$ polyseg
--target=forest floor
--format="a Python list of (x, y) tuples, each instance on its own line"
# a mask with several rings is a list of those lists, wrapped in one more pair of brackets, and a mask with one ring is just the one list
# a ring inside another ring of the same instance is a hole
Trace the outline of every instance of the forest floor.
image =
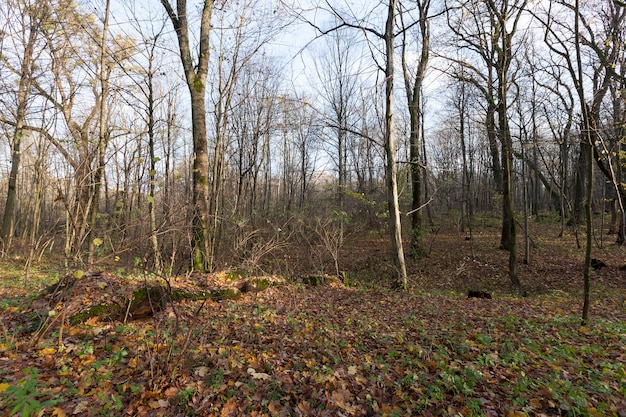
[[(483, 225), (470, 236), (451, 229), (434, 232), (424, 238), (424, 256), (408, 262), (411, 291), (401, 292), (386, 289), (393, 269), (385, 237), (374, 233), (350, 237), (343, 247), (339, 264), (347, 279), (327, 277), (323, 285), (312, 286), (290, 276), (261, 292), (248, 291), (238, 300), (176, 301), (151, 317), (138, 320), (100, 320), (95, 317), (73, 326), (64, 319), (70, 301), (53, 303), (38, 291), (52, 282), (44, 266), (31, 265), (29, 279), (17, 278), (21, 260), (5, 260), (0, 266), (0, 415), (103, 416), (476, 416), (626, 416), (626, 270), (626, 251), (612, 243), (611, 236), (596, 239), (592, 255), (607, 264), (592, 274), (591, 321), (581, 325), (583, 249), (578, 249), (571, 231), (561, 238), (553, 225), (532, 224), (533, 243), (528, 265), (523, 263), (524, 251), (520, 243), (519, 274), (523, 289), (511, 287), (507, 273), (508, 253), (498, 250), (498, 227)], [(140, 280), (107, 274), (84, 280), (70, 302), (88, 305), (93, 298), (112, 297), (119, 287), (142, 284)], [(202, 287), (201, 277), (173, 277), (170, 283), (188, 288)], [(493, 298), (467, 298), (467, 290), (487, 291)], [(292, 252), (294, 276), (307, 271), (298, 270), (298, 257)]]

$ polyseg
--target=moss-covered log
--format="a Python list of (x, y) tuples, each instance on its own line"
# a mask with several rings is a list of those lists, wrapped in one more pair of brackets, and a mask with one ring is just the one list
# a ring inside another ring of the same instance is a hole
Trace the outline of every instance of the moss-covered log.
[(312, 275), (308, 276), (302, 277), (302, 282), (307, 285), (317, 286), (324, 285), (325, 281), (325, 277), (323, 276), (315, 275)]
[(70, 317), (70, 323), (73, 325), (83, 322), (93, 317), (97, 317), (103, 320), (122, 320), (125, 318), (138, 319), (152, 316), (155, 312), (160, 311), (167, 305), (167, 299), (163, 287), (159, 286), (141, 287), (134, 291), (130, 300), (130, 305), (123, 306), (115, 302), (98, 304), (77, 313)]
[[(280, 281), (272, 277), (265, 277), (241, 278), (241, 273), (236, 276), (240, 279), (225, 286), (217, 286), (209, 289), (185, 286), (167, 285), (138, 285), (122, 278), (108, 274), (95, 272), (87, 274), (80, 279), (69, 276), (47, 289), (48, 299), (54, 299), (54, 305), (64, 305), (67, 309), (69, 322), (73, 325), (79, 324), (95, 317), (101, 320), (109, 321), (118, 320), (135, 320), (153, 316), (157, 312), (161, 311), (167, 307), (168, 303), (186, 300), (239, 300), (245, 292), (260, 292)], [(323, 285), (323, 277), (315, 277), (313, 285)], [(49, 310), (53, 308), (46, 304), (45, 308)]]

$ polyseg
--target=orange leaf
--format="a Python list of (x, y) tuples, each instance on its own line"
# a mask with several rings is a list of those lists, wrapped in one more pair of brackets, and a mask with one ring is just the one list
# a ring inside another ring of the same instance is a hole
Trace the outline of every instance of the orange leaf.
[(301, 411), (303, 415), (311, 415), (312, 413), (311, 406), (309, 402), (305, 400), (306, 401), (299, 402), (297, 406), (300, 411)]
[(224, 406), (221, 411), (220, 416), (223, 417), (227, 417), (237, 410), (237, 405), (233, 400), (229, 400)]
[(268, 411), (273, 415), (278, 415), (280, 412), (282, 408), (282, 407), (279, 401), (275, 400), (272, 400), (268, 405)]

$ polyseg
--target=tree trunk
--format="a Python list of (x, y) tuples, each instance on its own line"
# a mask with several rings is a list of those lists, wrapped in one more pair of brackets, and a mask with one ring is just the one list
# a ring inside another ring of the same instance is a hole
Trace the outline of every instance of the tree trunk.
[(20, 168), (21, 154), (21, 143), (24, 133), (24, 124), (26, 120), (26, 112), (31, 89), (32, 77), (32, 68), (35, 43), (37, 39), (39, 21), (36, 16), (31, 16), (31, 24), (29, 28), (29, 33), (28, 40), (24, 46), (23, 58), (21, 63), (20, 76), (17, 94), (17, 104), (15, 124), (15, 128), (11, 144), (11, 168), (8, 181), (7, 197), (3, 217), (2, 226), (0, 230), (0, 238), (6, 251), (10, 245), (14, 232), (17, 201), (17, 179)]
[(96, 242), (97, 232), (97, 223), (101, 182), (104, 176), (106, 145), (108, 141), (108, 126), (107, 103), (109, 92), (109, 84), (108, 79), (109, 75), (107, 55), (107, 38), (109, 26), (110, 0), (106, 0), (105, 14), (104, 18), (100, 48), (101, 48), (99, 80), (101, 88), (100, 92), (99, 115), (98, 158), (94, 175), (93, 194), (89, 221), (90, 227), (88, 241), (88, 264), (92, 266), (95, 261), (95, 254), (97, 246)]
[(495, 120), (495, 111), (496, 109), (494, 105), (490, 103), (487, 109), (485, 124), (487, 131), (487, 136), (489, 145), (494, 181), (495, 189), (497, 193), (503, 192), (503, 168), (501, 162), (499, 147), (498, 145), (497, 132)]
[(584, 214), (585, 210), (584, 205), (585, 193), (586, 189), (585, 184), (588, 168), (587, 166), (591, 150), (585, 143), (581, 142), (579, 148), (579, 155), (576, 170), (576, 174), (574, 188), (574, 197), (572, 219), (572, 223), (577, 226), (583, 222)]
[(407, 276), (402, 239), (402, 232), (398, 196), (396, 157), (396, 142), (394, 128), (394, 34), (396, 7), (397, 0), (390, 0), (389, 5), (385, 33), (386, 57), (386, 65), (385, 70), (386, 80), (385, 103), (385, 132), (386, 176), (386, 185), (391, 237), (394, 261), (396, 268), (396, 285), (405, 291), (408, 287)]
[(430, 27), (428, 16), (428, 11), (430, 4), (430, 0), (417, 1), (419, 12), (419, 28), (421, 39), (421, 50), (413, 81), (407, 64), (406, 39), (403, 39), (402, 48), (402, 65), (410, 119), (410, 133), (409, 137), (410, 149), (410, 165), (412, 192), (411, 217), (411, 251), (413, 255), (419, 256), (422, 251), (420, 245), (422, 237), (422, 201), (423, 190), (422, 165), (423, 159), (420, 154), (421, 148), (420, 142), (422, 135), (421, 131), (423, 111), (422, 106), (422, 87), (427, 67), (429, 57)]
[(148, 105), (148, 148), (150, 161), (149, 184), (148, 208), (150, 220), (150, 240), (153, 257), (153, 263), (155, 274), (161, 274), (162, 270), (162, 262), (157, 233), (156, 211), (155, 207), (156, 189), (156, 166), (157, 160), (155, 154), (155, 111), (154, 88), (154, 53), (156, 45), (156, 39), (152, 45), (149, 60), (147, 77), (148, 97), (147, 95)]
[[(516, 235), (516, 225), (514, 215), (514, 193), (513, 188), (512, 165), (513, 159), (511, 137), (508, 131), (508, 126), (505, 113), (500, 118), (501, 126), (504, 126), (504, 134), (502, 138), (503, 154), (503, 197), (502, 226), (501, 247), (509, 251), (509, 277), (511, 281), (515, 286), (519, 286), (520, 282), (517, 276), (516, 271), (517, 244)], [(502, 105), (503, 109), (507, 107), (505, 101)]]
[(209, 183), (208, 179), (209, 161), (207, 138), (205, 98), (210, 50), (209, 37), (214, 0), (204, 0), (201, 16), (198, 58), (194, 66), (190, 45), (186, 0), (177, 0), (175, 11), (168, 0), (160, 0), (164, 7), (176, 31), (179, 46), (180, 56), (191, 97), (193, 147), (192, 188), (193, 211), (192, 228), (192, 269), (198, 272), (205, 272), (210, 270), (212, 266), (208, 228), (209, 200)]
[(192, 224), (193, 232), (193, 243), (192, 266), (195, 271), (204, 272), (211, 270), (211, 264), (208, 229), (209, 195), (208, 173), (209, 169), (206, 130), (205, 89), (204, 80), (193, 81), (189, 87), (191, 92), (192, 100), (193, 145), (194, 153), (192, 177), (193, 187), (193, 219)]

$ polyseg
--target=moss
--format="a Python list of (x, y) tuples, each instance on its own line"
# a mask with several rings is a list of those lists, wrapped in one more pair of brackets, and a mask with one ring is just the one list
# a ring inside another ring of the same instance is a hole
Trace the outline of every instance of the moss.
[(155, 306), (164, 306), (166, 302), (164, 291), (161, 286), (153, 286), (151, 287), (144, 287), (134, 292), (133, 293), (133, 298), (131, 304), (130, 311), (133, 311), (134, 309), (147, 302)]
[(69, 320), (71, 325), (74, 325), (85, 322), (87, 320), (93, 317), (106, 318), (110, 318), (120, 313), (122, 308), (117, 304), (100, 304), (90, 308), (86, 310), (71, 316)]
[(219, 291), (214, 298), (218, 299), (219, 300), (239, 300), (241, 297), (241, 291), (235, 288), (228, 288)]
[(204, 91), (204, 87), (205, 85), (203, 81), (200, 77), (195, 77), (194, 81), (193, 82), (193, 88), (194, 88), (196, 92), (200, 93)]
[(324, 276), (314, 275), (309, 275), (311, 276), (306, 276), (302, 278), (302, 282), (307, 285), (318, 286), (323, 285), (325, 282), (325, 278)]
[(196, 272), (202, 273), (206, 272), (206, 271), (203, 253), (197, 248), (195, 248), (193, 253), (193, 257), (192, 261), (193, 269)]
[(202, 300), (210, 298), (215, 298), (214, 293), (210, 291), (192, 292), (185, 291), (181, 290), (174, 290), (171, 295), (172, 301), (189, 300)]
[(235, 281), (244, 278), (246, 278), (248, 275), (247, 271), (238, 269), (236, 270), (232, 270), (224, 272), (224, 278), (229, 281)]
[(258, 292), (266, 290), (271, 284), (269, 280), (267, 279), (253, 279), (251, 280), (246, 282), (243, 290), (241, 291), (246, 292), (251, 291)]

